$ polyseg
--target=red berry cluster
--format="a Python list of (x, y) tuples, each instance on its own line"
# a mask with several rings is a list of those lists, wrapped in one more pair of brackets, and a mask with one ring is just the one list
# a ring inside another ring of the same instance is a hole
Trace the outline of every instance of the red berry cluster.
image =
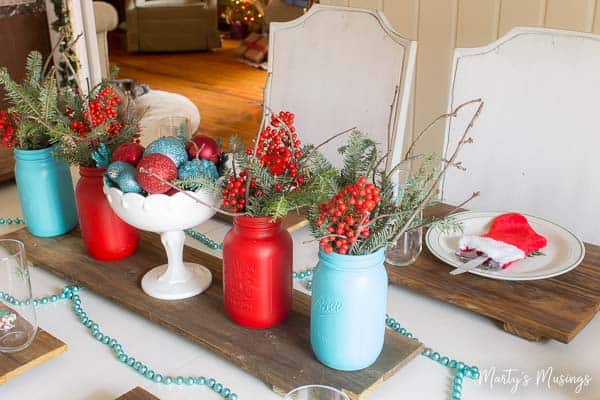
[(316, 222), (319, 227), (327, 222), (327, 232), (331, 234), (320, 239), (320, 247), (327, 253), (335, 252), (341, 254), (347, 254), (351, 245), (361, 238), (368, 238), (371, 234), (368, 226), (370, 212), (374, 210), (380, 201), (379, 191), (375, 185), (367, 182), (366, 177), (360, 177), (355, 184), (348, 185), (334, 196), (328, 202), (318, 205), (320, 215)]
[[(269, 126), (263, 129), (259, 136), (255, 154), (251, 149), (246, 150), (246, 155), (257, 158), (260, 165), (266, 167), (271, 175), (278, 177), (286, 176), (272, 187), (275, 192), (293, 191), (305, 183), (306, 178), (300, 174), (299, 160), (303, 155), (301, 148), (302, 144), (298, 138), (294, 124), (295, 115), (290, 112), (283, 111), (276, 115), (272, 115)], [(243, 170), (238, 176), (231, 176), (222, 192), (223, 202), (223, 207), (234, 212), (244, 212), (246, 205), (246, 195), (261, 197), (265, 195), (265, 188), (259, 187), (253, 177), (247, 186), (248, 170)]]
[(271, 174), (275, 176), (280, 176), (288, 173), (294, 179), (297, 186), (301, 186), (304, 182), (305, 178), (298, 173), (298, 159), (302, 157), (301, 142), (298, 138), (294, 124), (295, 115), (290, 112), (282, 111), (276, 116), (271, 116), (271, 123), (261, 132), (256, 152), (256, 156), (259, 158), (261, 165), (266, 166)]
[(242, 212), (245, 208), (246, 179), (247, 171), (245, 170), (239, 174), (239, 177), (231, 176), (225, 188), (222, 193), (223, 197), (223, 206), (233, 212)]
[(6, 110), (0, 110), (0, 137), (1, 139), (0, 144), (6, 147), (11, 148), (16, 144), (16, 129), (13, 125), (9, 115)]
[(82, 112), (83, 117), (83, 121), (75, 120), (72, 112), (70, 116), (71, 120), (71, 129), (82, 137), (86, 137), (90, 130), (104, 124), (108, 124), (107, 129), (108, 136), (112, 137), (118, 134), (122, 128), (122, 124), (114, 120), (118, 118), (118, 106), (121, 101), (114, 90), (110, 87), (106, 85), (89, 103), (89, 112), (86, 110)]

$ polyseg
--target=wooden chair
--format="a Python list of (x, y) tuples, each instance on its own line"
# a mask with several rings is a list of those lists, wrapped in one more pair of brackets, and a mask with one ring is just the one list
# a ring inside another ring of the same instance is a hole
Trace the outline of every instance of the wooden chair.
[[(402, 149), (415, 62), (416, 42), (405, 39), (393, 30), (384, 15), (376, 11), (349, 8), (314, 5), (304, 16), (292, 21), (270, 24), (270, 30), (268, 79), (265, 91), (265, 104), (275, 112), (282, 110), (293, 111), (296, 115), (296, 127), (304, 142), (317, 144), (338, 132), (356, 126), (383, 146), (391, 147), (394, 151), (390, 161), (399, 160)], [(341, 161), (336, 150), (346, 138), (341, 138), (324, 147), (324, 153), (339, 165)], [(392, 127), (391, 138), (387, 137), (389, 123)]]
[[(469, 208), (480, 210), (514, 210), (534, 214), (557, 222), (570, 229), (582, 239), (600, 245), (600, 229), (597, 219), (600, 214), (600, 169), (597, 162), (600, 143), (599, 95), (600, 91), (600, 35), (539, 28), (516, 28), (495, 42), (480, 48), (456, 49), (450, 86), (449, 110), (466, 100), (481, 97), (485, 103), (483, 111), (472, 132), (474, 143), (465, 146), (460, 157), (467, 171), (452, 170), (443, 182), (443, 197), (446, 202), (458, 204), (475, 190), (481, 190), (481, 196), (469, 204)], [(450, 152), (471, 116), (465, 111), (456, 119), (447, 123), (445, 152)]]

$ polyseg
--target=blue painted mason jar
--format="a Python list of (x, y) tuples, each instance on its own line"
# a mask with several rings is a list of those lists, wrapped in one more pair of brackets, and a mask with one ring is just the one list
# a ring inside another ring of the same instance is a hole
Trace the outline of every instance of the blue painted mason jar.
[(33, 235), (40, 237), (51, 237), (64, 234), (74, 228), (77, 223), (77, 216), (72, 179), (68, 165), (55, 159), (52, 152), (53, 147), (36, 150), (25, 150), (15, 149), (15, 174), (22, 212), (28, 229)]
[(349, 371), (359, 370), (368, 367), (376, 361), (384, 345), (388, 279), (384, 264), (384, 248), (368, 255), (353, 256), (319, 251), (319, 262), (312, 282), (311, 321), (310, 332), (312, 349), (318, 360), (327, 366), (336, 370)]

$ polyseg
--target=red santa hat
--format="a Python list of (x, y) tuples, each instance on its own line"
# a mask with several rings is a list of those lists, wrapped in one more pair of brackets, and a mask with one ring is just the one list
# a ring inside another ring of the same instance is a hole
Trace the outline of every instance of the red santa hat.
[(484, 254), (504, 268), (506, 268), (516, 261), (523, 259), (530, 254), (546, 246), (547, 242), (546, 238), (534, 231), (524, 216), (518, 213), (508, 213), (497, 216), (492, 222), (489, 232), (480, 236), (471, 236), (467, 235), (462, 237), (459, 242), (460, 252), (465, 253), (475, 251), (480, 255)]

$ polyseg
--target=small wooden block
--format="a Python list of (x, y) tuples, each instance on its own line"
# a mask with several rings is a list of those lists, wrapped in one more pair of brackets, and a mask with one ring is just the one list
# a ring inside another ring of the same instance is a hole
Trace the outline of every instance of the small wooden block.
[[(64, 236), (52, 238), (35, 238), (25, 228), (6, 236), (24, 242), (30, 260), (36, 265), (76, 283), (128, 308), (176, 333), (185, 337), (223, 357), (262, 380), (278, 393), (286, 393), (299, 386), (310, 384), (323, 384), (342, 389), (353, 400), (364, 399), (372, 390), (422, 351), (423, 345), (387, 329), (383, 351), (377, 361), (369, 368), (352, 372), (340, 372), (324, 366), (315, 359), (310, 346), (310, 297), (298, 291), (294, 291), (293, 311), (285, 322), (274, 328), (263, 330), (246, 329), (235, 324), (228, 318), (223, 306), (222, 279), (222, 260), (199, 250), (186, 246), (184, 250), (185, 261), (198, 263), (208, 268), (213, 273), (213, 284), (201, 295), (178, 301), (165, 301), (152, 298), (144, 294), (140, 287), (141, 278), (149, 269), (166, 262), (166, 254), (157, 234), (141, 232), (140, 247), (136, 253), (127, 259), (109, 263), (95, 261), (86, 254), (79, 231), (75, 230)], [(225, 382), (234, 387), (236, 382)]]
[(159, 398), (155, 396), (143, 389), (139, 387), (137, 387), (132, 390), (124, 394), (116, 399), (114, 400), (160, 400)]
[(30, 346), (26, 349), (22, 351), (14, 353), (0, 353), (0, 385), (5, 383), (9, 380), (16, 377), (33, 368), (45, 362), (50, 360), (67, 351), (67, 345), (42, 329), (38, 329), (36, 337)]

